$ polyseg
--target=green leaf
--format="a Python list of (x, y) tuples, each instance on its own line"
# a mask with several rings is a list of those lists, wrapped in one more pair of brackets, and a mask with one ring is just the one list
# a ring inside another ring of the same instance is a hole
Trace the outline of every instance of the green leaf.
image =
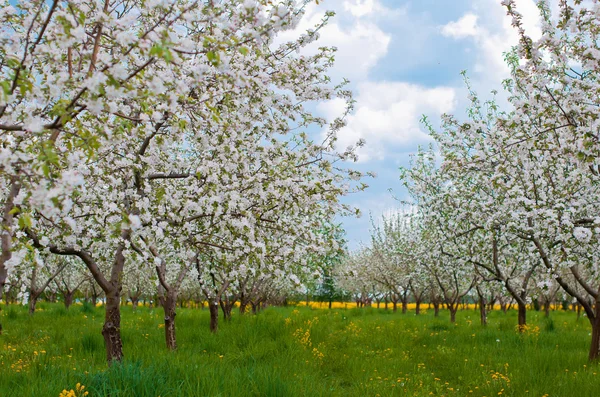
[(25, 213), (20, 216), (18, 221), (19, 227), (23, 229), (28, 228), (30, 228), (32, 225), (32, 221), (30, 215), (26, 213)]
[(209, 51), (208, 53), (207, 51), (207, 57), (210, 63), (214, 66), (218, 66), (220, 62), (220, 58), (218, 54), (213, 51)]

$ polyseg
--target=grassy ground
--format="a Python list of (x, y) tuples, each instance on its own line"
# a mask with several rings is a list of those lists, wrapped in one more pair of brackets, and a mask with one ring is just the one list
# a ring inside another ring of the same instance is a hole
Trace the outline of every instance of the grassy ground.
[(131, 307), (124, 308), (122, 329), (125, 362), (107, 370), (101, 328), (104, 309), (76, 306), (67, 311), (60, 306), (41, 303), (39, 311), (31, 318), (23, 307), (11, 306), (0, 313), (4, 332), (0, 339), (0, 396), (58, 396), (63, 389), (74, 389), (77, 383), (83, 384), (91, 396), (428, 396), (566, 396), (590, 397), (600, 395), (600, 367), (586, 363), (590, 329), (586, 318), (577, 319), (574, 313), (553, 312), (549, 321), (539, 312), (528, 312), (530, 327), (523, 336), (515, 332), (516, 312), (491, 312), (487, 329), (480, 326), (477, 312), (470, 310), (459, 312), (456, 325), (450, 324), (448, 312), (442, 311), (436, 320), (430, 310), (418, 316), (374, 309), (350, 309), (270, 308), (256, 316), (234, 316), (230, 323), (221, 322), (219, 333), (213, 336), (208, 330), (208, 312), (197, 309), (180, 309), (177, 318), (179, 351), (169, 353), (165, 349), (161, 310), (141, 308), (134, 314)]

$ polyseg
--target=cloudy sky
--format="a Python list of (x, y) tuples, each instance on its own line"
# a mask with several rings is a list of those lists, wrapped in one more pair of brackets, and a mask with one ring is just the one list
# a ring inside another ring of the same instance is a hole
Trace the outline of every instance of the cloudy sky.
[[(438, 126), (441, 113), (452, 113), (463, 118), (467, 104), (464, 85), (460, 71), (466, 70), (476, 91), (486, 98), (493, 89), (501, 90), (502, 79), (507, 77), (508, 70), (503, 61), (503, 53), (517, 43), (517, 36), (499, 0), (320, 0), (320, 5), (311, 5), (298, 29), (303, 30), (314, 26), (326, 10), (336, 11), (336, 15), (322, 32), (319, 45), (337, 46), (336, 66), (332, 73), (334, 79), (349, 78), (357, 102), (355, 110), (348, 120), (348, 126), (339, 134), (340, 146), (345, 147), (361, 138), (366, 139), (366, 146), (360, 150), (359, 170), (377, 172), (378, 178), (369, 181), (370, 187), (367, 191), (348, 197), (346, 201), (360, 208), (364, 215), (358, 219), (343, 219), (350, 248), (354, 249), (369, 241), (370, 216), (376, 218), (399, 207), (394, 197), (407, 198), (398, 178), (398, 167), (408, 165), (411, 154), (421, 145), (426, 145), (431, 141), (418, 121), (425, 115)], [(538, 14), (534, 0), (517, 0), (519, 11), (523, 14), (526, 30), (534, 38), (539, 35)], [(333, 117), (340, 114), (343, 104), (335, 101), (319, 105), (318, 111), (323, 115)]]

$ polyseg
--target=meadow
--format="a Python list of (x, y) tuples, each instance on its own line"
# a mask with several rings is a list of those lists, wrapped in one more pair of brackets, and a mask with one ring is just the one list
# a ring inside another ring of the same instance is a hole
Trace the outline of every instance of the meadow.
[(303, 307), (269, 308), (256, 315), (234, 315), (230, 322), (221, 321), (218, 334), (211, 334), (208, 328), (209, 312), (201, 309), (179, 309), (177, 319), (178, 351), (170, 352), (165, 349), (162, 309), (124, 307), (122, 329), (125, 358), (124, 363), (107, 368), (101, 330), (104, 310), (88, 306), (74, 306), (68, 311), (58, 304), (40, 303), (38, 312), (30, 317), (23, 306), (10, 306), (1, 312), (4, 331), (0, 339), (0, 396), (59, 396), (63, 390), (74, 390), (76, 396), (117, 396), (490, 396), (581, 397), (600, 395), (600, 367), (587, 361), (590, 328), (587, 319), (571, 312), (553, 311), (549, 320), (541, 312), (529, 311), (528, 316), (529, 328), (521, 335), (516, 330), (516, 310), (490, 312), (488, 327), (482, 327), (475, 310), (459, 310), (456, 325), (450, 324), (448, 312), (442, 310), (436, 319), (432, 310), (424, 310), (419, 316), (381, 309), (318, 309)]

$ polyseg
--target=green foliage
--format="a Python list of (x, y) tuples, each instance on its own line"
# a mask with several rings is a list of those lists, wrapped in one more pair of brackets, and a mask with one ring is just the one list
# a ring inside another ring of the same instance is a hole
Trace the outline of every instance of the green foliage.
[(82, 337), (81, 342), (81, 346), (84, 352), (101, 352), (103, 347), (102, 338), (98, 335), (93, 335), (87, 334)]
[(80, 381), (92, 396), (373, 396), (497, 396), (501, 391), (503, 396), (595, 396), (600, 379), (598, 367), (587, 362), (589, 323), (577, 320), (574, 312), (551, 312), (552, 320), (544, 318), (543, 312), (528, 312), (529, 330), (522, 335), (515, 331), (516, 310), (489, 312), (489, 326), (480, 326), (477, 312), (466, 310), (458, 312), (456, 325), (450, 323), (448, 311), (441, 310), (439, 318), (434, 318), (432, 309), (420, 315), (395, 313), (381, 309), (313, 310), (302, 308), (270, 308), (256, 315), (239, 316), (236, 312), (231, 322), (221, 322), (219, 333), (213, 336), (208, 329), (208, 312), (197, 309), (178, 309), (177, 321), (178, 351), (169, 353), (164, 346), (163, 312), (159, 310), (141, 307), (135, 312), (129, 307), (123, 308), (122, 325), (125, 359), (123, 363), (107, 368), (101, 330), (104, 313), (99, 307), (92, 313), (74, 309), (59, 317), (61, 304), (46, 304), (48, 308), (28, 317), (26, 307), (12, 306), (0, 313), (4, 329), (0, 345), (0, 393), (2, 397), (23, 396), (58, 396), (63, 389), (72, 389)]
[(84, 301), (81, 308), (81, 312), (87, 314), (91, 314), (95, 312), (95, 308), (93, 304), (91, 302), (85, 301)]
[(54, 315), (59, 317), (63, 317), (68, 315), (68, 312), (64, 305), (59, 305), (61, 306), (55, 306), (52, 310), (52, 311)]
[(17, 311), (14, 307), (9, 307), (6, 311), (6, 318), (10, 320), (13, 320), (17, 319), (18, 316)]
[(554, 322), (552, 318), (546, 318), (544, 322), (544, 330), (547, 332), (554, 332), (556, 328)]

